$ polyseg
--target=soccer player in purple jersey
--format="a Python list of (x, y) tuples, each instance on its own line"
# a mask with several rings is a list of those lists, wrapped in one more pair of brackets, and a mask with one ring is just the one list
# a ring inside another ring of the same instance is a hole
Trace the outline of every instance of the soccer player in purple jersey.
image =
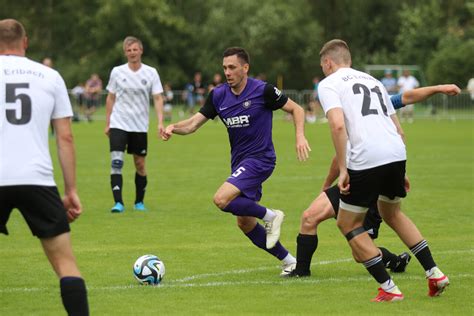
[[(279, 243), (280, 229), (284, 216), (282, 211), (267, 208), (258, 204), (262, 195), (262, 184), (272, 173), (275, 167), (276, 157), (272, 139), (272, 119), (274, 110), (281, 109), (293, 116), (296, 135), (296, 149), (298, 160), (303, 161), (309, 157), (310, 148), (304, 134), (304, 110), (297, 104), (272, 85), (265, 82), (248, 77), (249, 65), (249, 55), (244, 49), (237, 47), (232, 47), (225, 50), (223, 56), (223, 67), (227, 83), (220, 85), (210, 92), (205, 104), (200, 111), (190, 118), (168, 126), (162, 136), (163, 140), (168, 140), (172, 134), (186, 135), (194, 132), (210, 119), (218, 116), (227, 128), (231, 149), (231, 174), (214, 195), (214, 202), (219, 209), (237, 216), (237, 224), (242, 231), (256, 246), (265, 250), (282, 261), (283, 266), (282, 277), (293, 271), (297, 260)], [(265, 227), (258, 223), (256, 219), (262, 219)]]

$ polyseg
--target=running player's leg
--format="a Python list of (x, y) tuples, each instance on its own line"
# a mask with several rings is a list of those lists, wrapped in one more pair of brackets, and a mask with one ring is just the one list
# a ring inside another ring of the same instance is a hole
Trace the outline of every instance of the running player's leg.
[(301, 223), (299, 235), (297, 237), (297, 264), (295, 269), (291, 276), (296, 276), (298, 277), (311, 275), (310, 268), (312, 257), (318, 246), (318, 241), (317, 228), (320, 223), (330, 218), (334, 218), (336, 215), (333, 204), (339, 205), (339, 189), (335, 186), (319, 194), (319, 195), (303, 213), (301, 219)]
[(70, 239), (70, 233), (63, 233), (54, 237), (40, 239), (45, 253), (53, 268), (60, 280), (61, 297), (66, 311), (71, 315), (89, 315), (86, 286), (77, 266), (75, 258), (73, 254)]
[(397, 233), (400, 238), (409, 248), (423, 267), (427, 278), (428, 278), (429, 292), (429, 296), (437, 296), (441, 294), (449, 283), (448, 279), (437, 266), (433, 258), (427, 243), (416, 226), (400, 209), (400, 202), (391, 202), (385, 197), (378, 201), (380, 213), (385, 222)]
[(373, 301), (384, 301), (403, 300), (403, 295), (395, 284), (386, 270), (382, 260), (382, 255), (371, 239), (363, 224), (368, 208), (376, 202), (380, 191), (381, 182), (393, 180), (385, 177), (387, 166), (380, 166), (374, 168), (362, 170), (348, 170), (350, 185), (350, 192), (345, 195), (340, 194), (340, 207), (337, 220), (337, 224), (340, 230), (346, 238), (352, 250), (353, 256), (357, 262), (361, 262), (372, 276), (380, 285), (379, 293)]
[(262, 219), (265, 223), (265, 228), (267, 233), (266, 246), (269, 249), (275, 246), (279, 238), (281, 225), (283, 221), (284, 215), (282, 211), (270, 209), (262, 206), (257, 203), (261, 198), (262, 194), (262, 183), (272, 174), (274, 167), (274, 163), (265, 162), (255, 159), (246, 159), (234, 167), (231, 175), (219, 189), (214, 197), (214, 202), (221, 210), (232, 213), (237, 216), (250, 216)]
[(267, 236), (265, 228), (256, 221), (258, 220), (254, 217), (242, 216), (237, 216), (237, 222), (238, 226), (245, 235), (250, 239), (253, 244), (269, 253), (281, 261), (282, 265), (282, 271), (281, 275), (285, 276), (292, 272), (295, 267), (296, 260), (282, 244), (278, 240), (275, 246), (269, 249), (266, 246), (266, 242)]
[[(393, 272), (404, 272), (408, 264), (412, 257), (406, 252), (404, 252), (399, 255), (394, 254), (386, 248), (380, 246), (379, 248), (382, 254), (382, 260), (386, 268)], [(382, 219), (378, 211), (376, 203), (372, 204), (366, 214), (364, 221), (364, 227), (365, 229), (373, 240), (377, 239)]]
[(135, 210), (145, 211), (144, 199), (147, 183), (146, 163), (147, 147), (147, 133), (130, 133), (128, 151), (128, 153), (133, 154), (135, 168), (136, 170), (135, 176), (135, 180), (136, 196), (134, 206)]
[(293, 270), (296, 260), (281, 244), (278, 240), (273, 247), (267, 247), (267, 232), (263, 226), (257, 223), (257, 218), (264, 219), (272, 215), (273, 211), (262, 206), (242, 194), (239, 188), (228, 182), (224, 182), (217, 191), (214, 197), (214, 203), (222, 210), (231, 213), (237, 217), (237, 223), (242, 232), (250, 239), (253, 244), (271, 254), (283, 262), (284, 270), (288, 267), (287, 274)]
[(241, 190), (233, 184), (228, 182), (224, 182), (214, 195), (214, 202), (217, 207), (226, 212), (229, 212), (236, 216), (243, 217), (252, 217), (264, 220), (270, 220), (276, 217), (275, 212), (260, 205), (258, 203), (242, 194)]
[(127, 143), (127, 132), (123, 131), (123, 130), (111, 128), (109, 136), (110, 147), (111, 161), (111, 170), (110, 181), (115, 205), (112, 207), (111, 211), (115, 213), (119, 213), (124, 211), (124, 205), (122, 197), (122, 191), (123, 183), (122, 170), (124, 163), (124, 154)]

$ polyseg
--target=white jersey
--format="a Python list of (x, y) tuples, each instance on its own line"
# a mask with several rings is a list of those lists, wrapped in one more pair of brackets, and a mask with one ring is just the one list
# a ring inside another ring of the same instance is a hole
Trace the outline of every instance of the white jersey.
[(365, 73), (349, 68), (341, 68), (334, 73), (325, 78), (319, 85), (318, 94), (325, 113), (334, 108), (342, 108), (349, 142), (347, 154), (348, 169), (355, 170), (364, 170), (393, 162), (406, 160), (406, 153), (405, 146), (401, 137), (397, 132), (395, 125), (390, 117), (395, 111), (386, 90), (380, 81)]
[(109, 92), (116, 95), (115, 101), (110, 118), (110, 128), (115, 128), (130, 132), (147, 132), (149, 124), (150, 95), (161, 94), (163, 90), (159, 75), (156, 69), (142, 63), (140, 69), (134, 72), (129, 67), (127, 63), (113, 68), (110, 77), (109, 82), (106, 88)]
[(48, 139), (49, 127), (51, 119), (58, 119), (72, 116), (72, 108), (64, 81), (58, 72), (52, 69), (25, 57), (0, 55), (0, 186), (27, 185), (55, 186), (52, 163), (49, 151)]

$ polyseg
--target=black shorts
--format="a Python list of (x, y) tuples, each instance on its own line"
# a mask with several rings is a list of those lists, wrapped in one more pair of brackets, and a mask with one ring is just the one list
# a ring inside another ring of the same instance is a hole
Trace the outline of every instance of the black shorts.
[(111, 127), (109, 135), (110, 147), (110, 151), (119, 151), (124, 152), (126, 148), (128, 154), (134, 154), (140, 156), (147, 156), (147, 133), (137, 132), (128, 132), (120, 129), (112, 128)]
[(26, 221), (33, 235), (39, 238), (47, 238), (57, 236), (63, 233), (71, 231), (65, 210), (58, 191), (56, 187), (31, 185), (19, 185), (17, 186), (0, 186), (0, 233), (9, 234), (6, 227), (10, 214), (14, 208), (18, 208)]
[[(378, 237), (378, 233), (382, 219), (379, 214), (377, 206), (377, 202), (368, 207), (369, 208), (364, 219), (364, 223), (363, 225), (365, 229), (369, 234), (372, 239), (376, 239)], [(340, 191), (337, 185), (336, 185), (329, 188), (324, 191), (326, 194), (335, 212), (335, 218), (336, 220), (339, 209), (340, 195)]]
[(350, 193), (347, 195), (341, 195), (340, 200), (345, 209), (356, 212), (364, 212), (367, 208), (376, 203), (380, 195), (392, 200), (398, 198), (402, 198), (406, 196), (405, 186), (405, 171), (406, 161), (400, 161), (364, 170), (352, 170), (348, 169), (350, 180)]

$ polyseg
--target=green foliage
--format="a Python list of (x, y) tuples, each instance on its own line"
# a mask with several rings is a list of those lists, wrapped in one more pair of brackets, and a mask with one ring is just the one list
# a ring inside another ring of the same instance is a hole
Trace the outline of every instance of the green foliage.
[(405, 4), (399, 14), (401, 22), (400, 31), (396, 38), (398, 50), (398, 62), (402, 64), (419, 64), (425, 66), (427, 61), (430, 59), (437, 46), (438, 41), (443, 31), (440, 27), (442, 19), (441, 4), (441, 0), (430, 0), (421, 2), (414, 4)]
[[(321, 29), (317, 23), (311, 19), (308, 9), (297, 5), (297, 1), (278, 2), (245, 0), (246, 1), (214, 1), (212, 10), (205, 25), (200, 30), (204, 49), (198, 52), (198, 65), (208, 76), (221, 69), (222, 53), (225, 48), (232, 46), (240, 46), (249, 51), (251, 58), (251, 71), (254, 75), (265, 73), (268, 81), (275, 83), (278, 75), (282, 75), (289, 86), (302, 88), (308, 86), (311, 78), (319, 67), (319, 59), (318, 54), (321, 43)], [(237, 12), (240, 14), (229, 14), (229, 12)]]
[[(428, 74), (428, 82), (439, 82), (433, 67), (439, 64), (440, 55), (453, 55), (447, 60), (468, 65), (471, 54), (456, 56), (445, 43), (444, 37), (458, 38), (453, 43), (459, 48), (459, 41), (468, 41), (474, 38), (473, 6), (471, 1), (460, 0), (394, 1), (366, 0), (340, 0), (326, 1), (292, 0), (259, 1), (247, 0), (116, 0), (43, 0), (39, 1), (17, 0), (0, 0), (0, 18), (13, 17), (23, 22), (30, 38), (29, 56), (37, 61), (48, 55), (53, 58), (56, 68), (62, 73), (70, 87), (88, 78), (91, 73), (97, 72), (106, 82), (112, 67), (125, 62), (121, 46), (124, 36), (134, 35), (142, 39), (145, 47), (144, 62), (157, 67), (164, 82), (170, 82), (176, 90), (182, 88), (196, 70), (203, 72), (205, 81), (209, 81), (214, 73), (221, 71), (221, 54), (226, 47), (238, 45), (247, 49), (252, 57), (251, 74), (265, 73), (268, 81), (275, 83), (278, 76), (283, 76), (285, 88), (311, 88), (311, 78), (315, 75), (321, 76), (318, 53), (323, 43), (333, 38), (342, 38), (349, 43), (353, 56), (353, 64), (358, 69), (369, 63), (388, 64), (419, 64)], [(469, 78), (467, 69), (459, 74), (442, 71), (445, 81), (466, 82)]]
[(463, 88), (467, 85), (467, 80), (473, 76), (474, 76), (474, 58), (472, 58), (474, 50), (474, 39), (470, 39), (464, 41), (458, 38), (450, 38), (444, 40), (440, 45), (439, 49), (433, 54), (433, 58), (429, 62), (427, 68), (427, 76), (430, 80), (429, 84), (437, 84), (449, 82), (454, 83)]

